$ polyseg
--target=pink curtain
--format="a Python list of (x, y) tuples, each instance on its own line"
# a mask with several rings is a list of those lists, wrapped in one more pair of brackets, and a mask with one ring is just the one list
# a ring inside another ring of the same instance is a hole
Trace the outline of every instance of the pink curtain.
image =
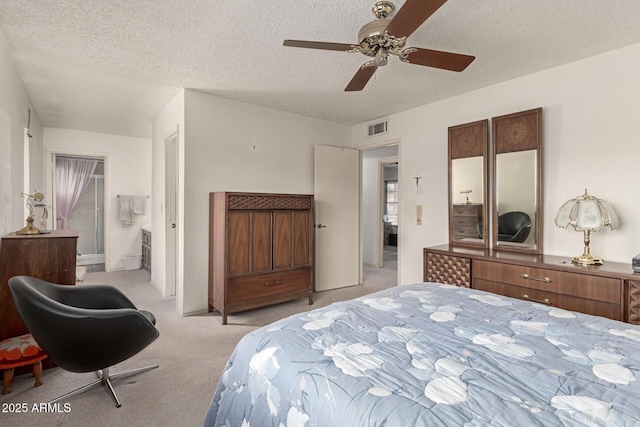
[(74, 208), (89, 184), (98, 161), (93, 159), (86, 159), (63, 157), (56, 157), (56, 209), (57, 229), (66, 229), (68, 226), (68, 221)]

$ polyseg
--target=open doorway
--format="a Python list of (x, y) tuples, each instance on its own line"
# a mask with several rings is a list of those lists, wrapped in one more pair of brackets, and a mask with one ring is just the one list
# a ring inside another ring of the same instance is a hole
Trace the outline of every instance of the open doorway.
[(56, 199), (56, 229), (75, 229), (79, 231), (79, 235), (77, 243), (77, 266), (84, 266), (89, 272), (105, 271), (105, 175), (104, 158), (60, 154), (56, 154), (54, 178)]
[(362, 205), (361, 219), (362, 225), (362, 273), (363, 283), (372, 283), (393, 286), (398, 284), (398, 231), (399, 227), (398, 218), (400, 193), (398, 183), (398, 172), (399, 168), (398, 145), (394, 144), (362, 151)]
[(382, 215), (383, 231), (383, 235), (382, 244), (378, 246), (378, 254), (383, 253), (380, 257), (379, 267), (397, 271), (398, 222), (399, 200), (398, 171), (397, 156), (395, 161), (381, 161), (380, 164), (382, 183), (382, 202), (380, 214)]

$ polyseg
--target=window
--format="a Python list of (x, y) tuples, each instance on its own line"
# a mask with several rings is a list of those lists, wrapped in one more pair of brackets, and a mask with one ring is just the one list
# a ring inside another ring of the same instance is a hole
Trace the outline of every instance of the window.
[(386, 181), (385, 210), (386, 221), (390, 222), (392, 225), (397, 226), (398, 224), (398, 181)]

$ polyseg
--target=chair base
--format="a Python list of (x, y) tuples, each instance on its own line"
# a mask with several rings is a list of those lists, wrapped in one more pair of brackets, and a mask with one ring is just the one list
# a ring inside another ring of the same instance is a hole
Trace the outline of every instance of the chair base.
[(141, 368), (126, 371), (114, 374), (109, 374), (109, 368), (106, 368), (100, 371), (96, 371), (98, 379), (86, 385), (57, 398), (49, 402), (49, 404), (57, 403), (87, 391), (99, 385), (105, 385), (107, 390), (115, 404), (116, 407), (121, 407), (121, 404), (113, 388), (112, 383), (114, 381), (148, 371), (160, 367), (157, 364)]

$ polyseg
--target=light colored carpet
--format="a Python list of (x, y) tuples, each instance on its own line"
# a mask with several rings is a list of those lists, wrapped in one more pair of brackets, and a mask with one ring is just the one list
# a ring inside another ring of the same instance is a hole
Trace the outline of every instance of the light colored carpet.
[[(383, 246), (383, 268), (389, 272), (397, 272), (397, 246)], [(376, 276), (380, 273), (375, 271), (370, 273), (374, 276)]]
[[(105, 282), (117, 286), (140, 308), (151, 311), (156, 316), (160, 337), (139, 354), (113, 368), (114, 372), (155, 364), (161, 365), (157, 369), (115, 382), (114, 388), (122, 404), (122, 408), (116, 408), (107, 392), (100, 387), (69, 399), (70, 411), (42, 413), (32, 411), (34, 407), (95, 380), (95, 373), (77, 374), (57, 368), (44, 370), (42, 387), (34, 388), (32, 375), (21, 375), (14, 379), (13, 392), (0, 398), (1, 409), (0, 424), (4, 426), (108, 426), (115, 425), (138, 426), (201, 426), (223, 368), (234, 347), (241, 337), (257, 328), (293, 314), (328, 305), (334, 302), (354, 298), (396, 285), (396, 272), (391, 268), (373, 269), (365, 268), (365, 284), (316, 294), (314, 304), (310, 306), (306, 298), (286, 303), (231, 315), (226, 326), (221, 326), (219, 313), (215, 312), (198, 316), (180, 317), (175, 310), (175, 298), (162, 298), (149, 283), (149, 273), (145, 270), (87, 273), (82, 287)], [(16, 404), (26, 404), (27, 413), (15, 413)]]

